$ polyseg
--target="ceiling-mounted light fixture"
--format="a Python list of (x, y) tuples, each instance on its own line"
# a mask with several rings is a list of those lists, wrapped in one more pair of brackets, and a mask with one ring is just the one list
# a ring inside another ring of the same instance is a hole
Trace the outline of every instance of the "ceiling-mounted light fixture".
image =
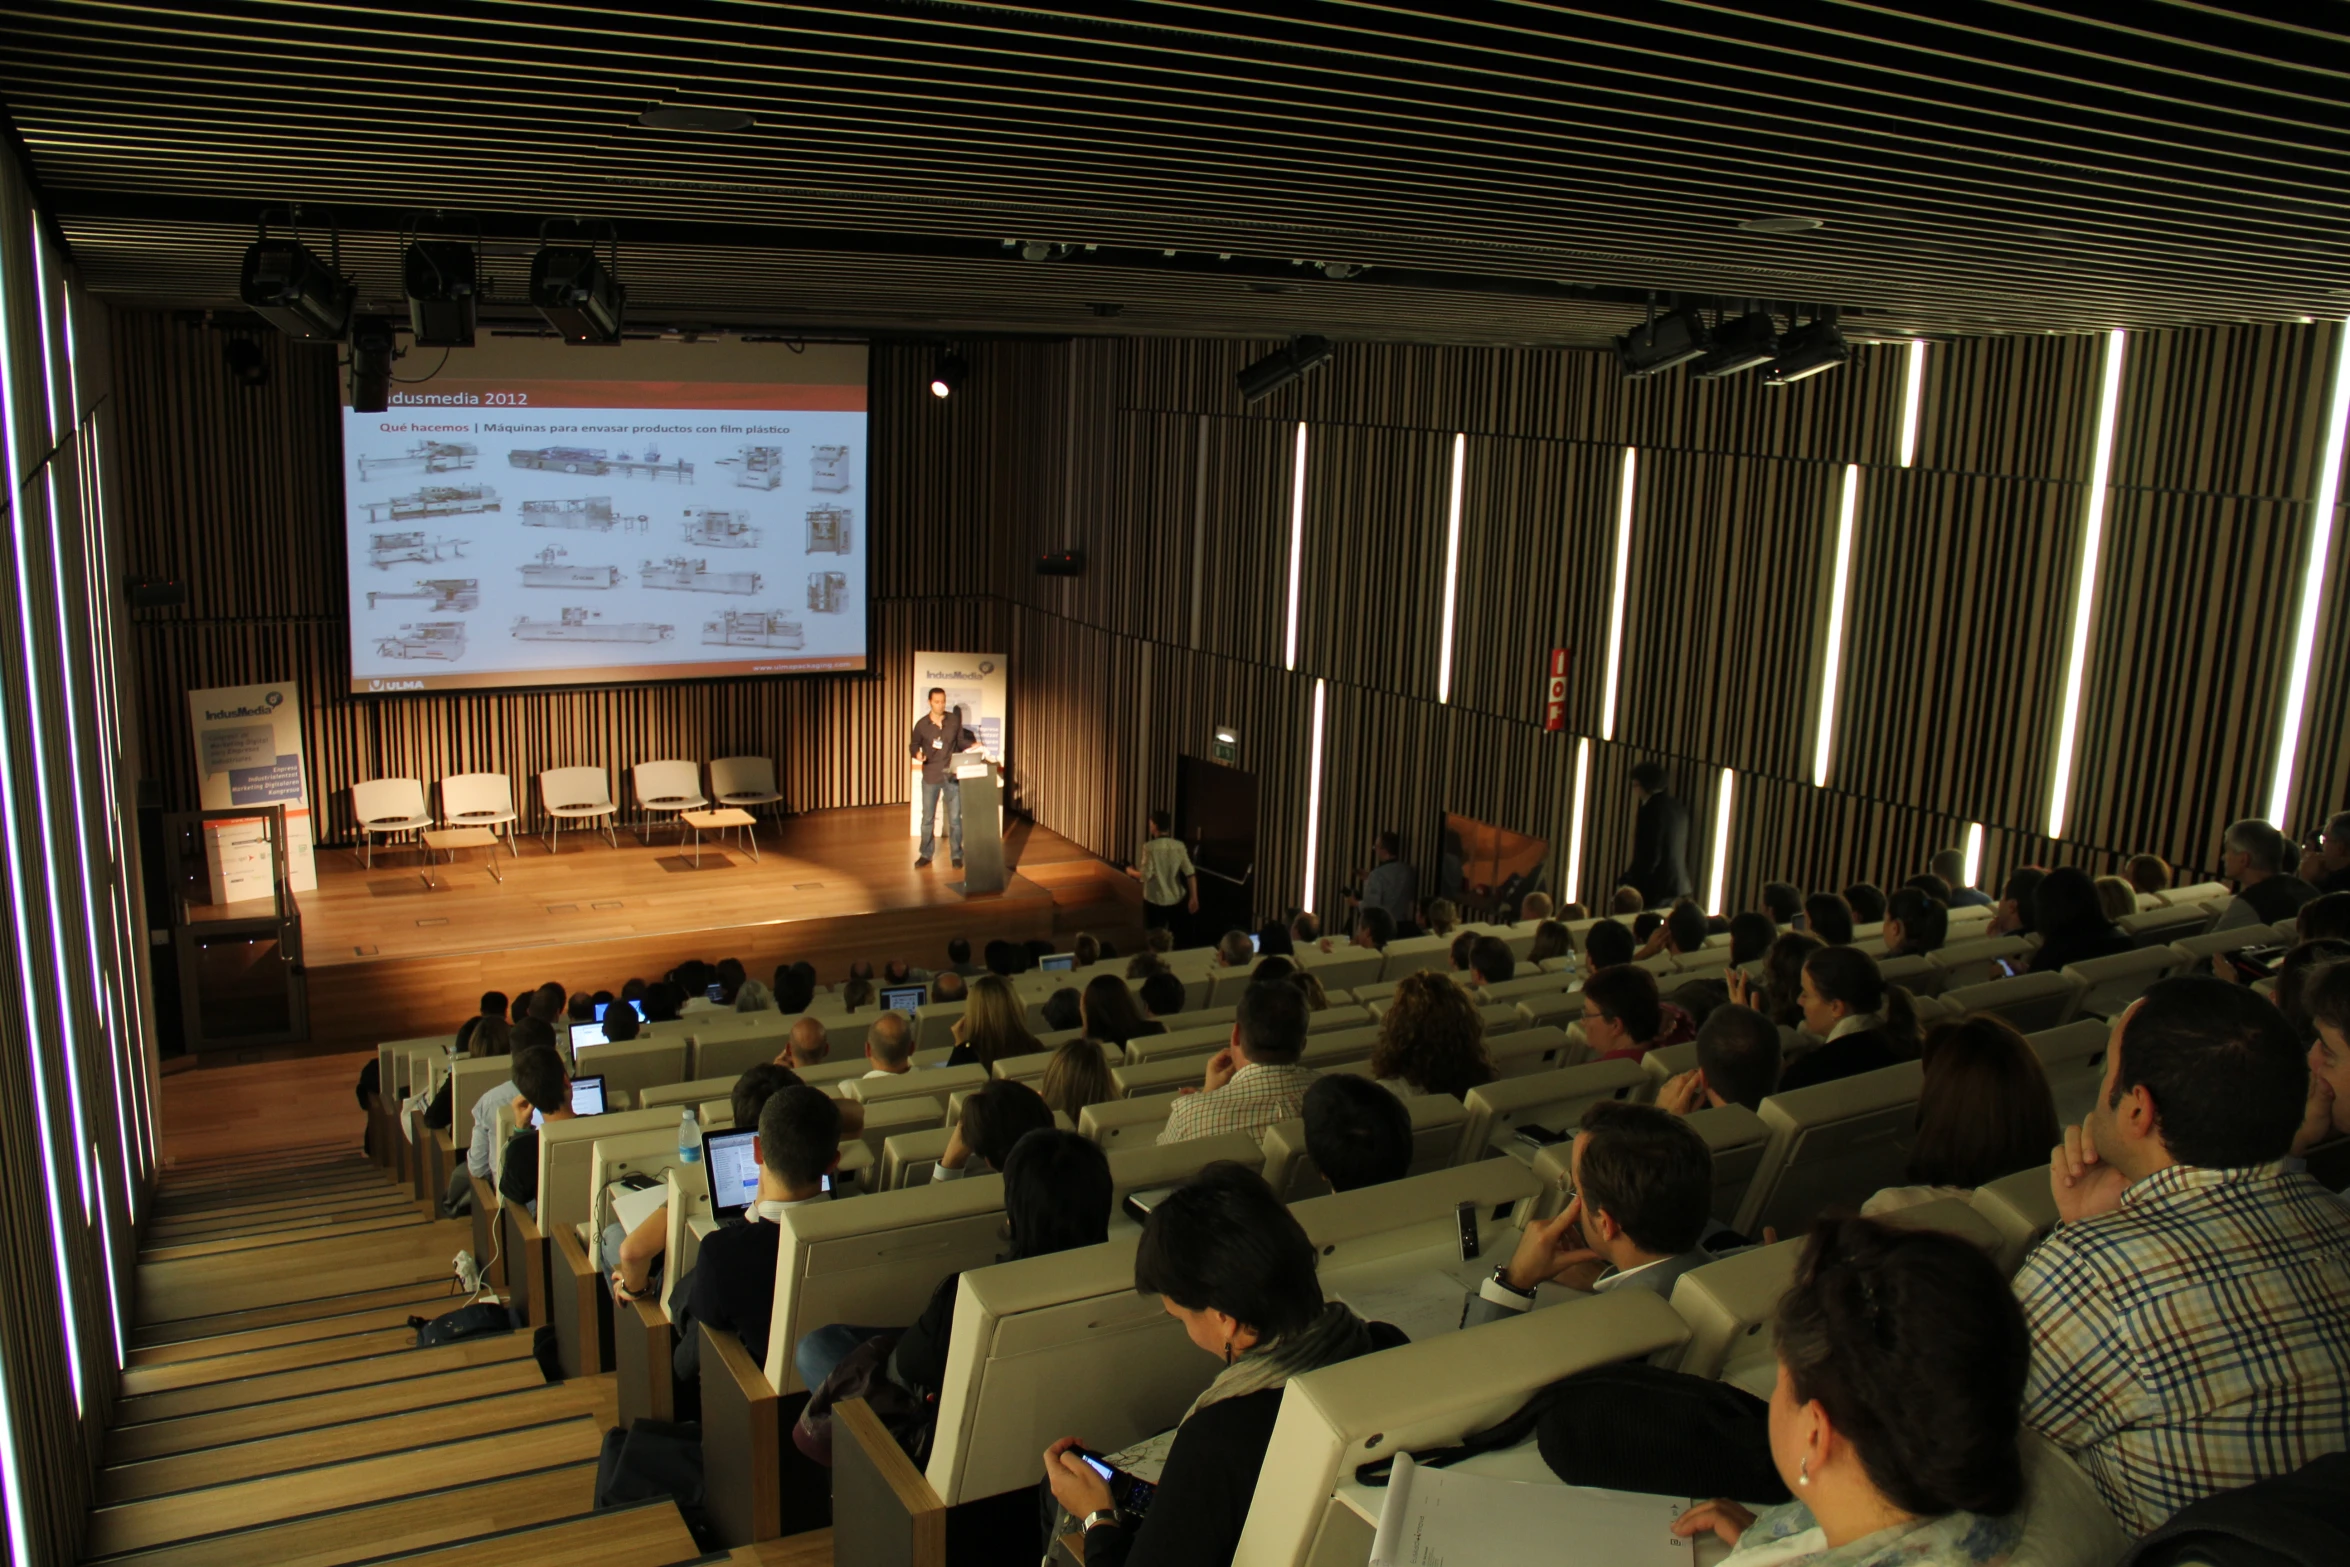
[(1764, 384), (1771, 386), (1787, 385), (1841, 366), (1847, 362), (1849, 350), (1831, 308), (1800, 326), (1791, 328), (1780, 340), (1779, 353), (1764, 372)]
[(350, 407), (354, 413), (381, 413), (387, 411), (393, 364), (397, 354), (392, 319), (386, 316), (355, 316), (349, 338), (349, 385)]
[(1715, 379), (1742, 373), (1770, 362), (1779, 354), (1779, 338), (1773, 317), (1765, 311), (1754, 311), (1743, 315), (1718, 321), (1708, 337), (1706, 351), (1693, 364), (1691, 374), (1698, 378)]
[(1337, 281), (1346, 281), (1362, 276), (1369, 268), (1360, 264), (1337, 262), (1322, 262), (1319, 267), (1325, 277)]
[(540, 226), (541, 247), (532, 258), (529, 286), (529, 302), (569, 343), (608, 345), (620, 341), (624, 322), (625, 290), (617, 277), (617, 234), (611, 223), (603, 223), (608, 259), (599, 261), (592, 243), (548, 244), (547, 231), (553, 224), (570, 220), (548, 220)]
[(1677, 308), (1660, 317), (1655, 315), (1652, 297), (1649, 316), (1640, 327), (1613, 340), (1622, 369), (1627, 378), (1645, 378), (1700, 357), (1706, 350), (1708, 333), (1702, 318), (1694, 308)]
[(1740, 231), (1753, 234), (1786, 235), (1816, 231), (1826, 226), (1826, 220), (1815, 216), (1790, 215), (1759, 216), (1739, 221), (1737, 225)]
[(937, 399), (947, 399), (960, 389), (969, 374), (968, 361), (960, 354), (951, 350), (944, 350), (937, 356), (929, 386), (930, 393)]
[(482, 285), (478, 223), (473, 240), (414, 238), (419, 221), (411, 218), (402, 253), (402, 283), (408, 303), (410, 329), (414, 343), (421, 347), (473, 347), (475, 340), (478, 296)]
[(756, 121), (747, 111), (714, 106), (653, 104), (647, 107), (637, 116), (636, 123), (643, 128), (678, 131), (731, 132), (754, 128)]
[(1014, 250), (1024, 260), (1032, 262), (1055, 262), (1064, 260), (1075, 254), (1080, 247), (1073, 243), (1050, 242), (1039, 240), (1005, 241), (1006, 248)]
[(1254, 403), (1322, 366), (1331, 357), (1332, 347), (1328, 339), (1319, 335), (1308, 334), (1295, 337), (1288, 345), (1265, 356), (1238, 371), (1235, 379), (1244, 402)]
[[(281, 209), (264, 209), (260, 217), (256, 242), (245, 252), (240, 273), (239, 297), (246, 306), (294, 338), (306, 341), (341, 341), (348, 329), (355, 292), (354, 284), (340, 272), (339, 231), (330, 217), (330, 260), (322, 261), (302, 243), (298, 224), (302, 210), (297, 206)], [(292, 237), (271, 238), (268, 225), (273, 211), (284, 215)]]

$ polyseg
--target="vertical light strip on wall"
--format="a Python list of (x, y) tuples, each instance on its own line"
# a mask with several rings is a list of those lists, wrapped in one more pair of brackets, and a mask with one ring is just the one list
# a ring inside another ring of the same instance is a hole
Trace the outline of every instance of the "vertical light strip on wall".
[[(11, 781), (24, 775), (8, 738), (8, 724), (0, 721), (0, 832), (5, 832), (8, 864), (4, 873), (15, 927), (19, 977), (28, 999), (40, 990), (27, 950), (34, 929), (24, 881), (34, 844), (17, 809), (17, 793)], [(12, 268), (0, 246), (0, 459), (7, 469), (0, 479), (0, 496), (10, 515), (20, 607), (31, 598), (23, 582), (24, 526), (14, 369), (15, 357), (8, 304)], [(34, 1093), (33, 1111), (42, 1146), (42, 1170), (50, 1215), (63, 1212), (55, 1165), (54, 1133), (37, 1007), (24, 1008), (27, 1054)], [(78, 1418), (84, 1398), (73, 1286), (62, 1223), (48, 1224), (61, 1307), (62, 1338)], [(12, 1531), (22, 1531), (15, 1513), (20, 1492), (12, 1483), (6, 1493)], [(29, 726), (38, 743), (38, 715), (28, 710)], [(34, 671), (25, 670), (29, 693)], [(12, 1445), (9, 1449), (10, 1471), (15, 1470)]]
[(2328, 420), (2310, 527), (2307, 558), (2295, 633), (2294, 652), (2267, 815), (2271, 824), (2284, 831), (2317, 631), (2323, 611), (2323, 587), (2344, 459), (2345, 419), (2350, 416), (2350, 320), (2338, 328), (2336, 366), (2326, 414)]
[(1580, 901), (1580, 880), (1590, 754), (1589, 737), (1580, 737), (1577, 742), (1572, 814), (1570, 829), (1569, 853), (1564, 886), (1564, 899), (1568, 902)]
[(1317, 887), (1317, 871), (1316, 862), (1321, 802), (1321, 778), (1325, 709), (1325, 683), (1319, 678), (1315, 681), (1309, 745), (1307, 815), (1305, 841), (1305, 854), (1301, 908), (1307, 912), (1314, 912)]
[[(85, 824), (77, 821), (62, 845), (57, 840), (57, 813), (66, 807), (48, 795), (45, 747), (39, 744), (36, 727), (36, 755), (44, 769), (42, 808), (53, 844), (48, 900), (52, 915), (52, 953), (58, 984), (57, 1004), (64, 1037), (63, 1055), (69, 1109), (75, 1143), (76, 1171), (87, 1223), (94, 1213), (81, 1078), (83, 1031), (77, 1021), (75, 990), (66, 965), (64, 931), (79, 922), (87, 947), (92, 987), (98, 974), (95, 927), (88, 891), (89, 858)], [(56, 466), (54, 459), (43, 468), (51, 545), (50, 567), (59, 638), (58, 698), (66, 719), (67, 754), (74, 782), (69, 798), (78, 803), (82, 778), (74, 717), (73, 681), (66, 661), (72, 646), (64, 601), (64, 564), (58, 548)], [(71, 915), (60, 905), (56, 868), (60, 850), (72, 853), (83, 898)], [(28, 668), (32, 657), (29, 592), (19, 606), (26, 630)], [(22, 552), (18, 566), (22, 581)]]
[(1308, 426), (1302, 420), (1296, 428), (1286, 607), (1286, 625), (1284, 645), (1284, 668), (1292, 671), (1296, 668), (1301, 586), (1303, 529), (1306, 493)]
[(1461, 530), (1465, 457), (1465, 433), (1456, 433), (1452, 451), (1439, 664), (1436, 698), (1441, 705), (1449, 702), (1454, 643), (1460, 535)]
[(2066, 822), (2079, 707), (2083, 691), (2109, 485), (2126, 336), (2122, 328), (2109, 332), (2102, 374), (2092, 471), (2084, 509), (2081, 551), (2063, 705), (2060, 711), (2055, 765), (2051, 784), (2047, 836), (2061, 839)]
[(50, 293), (37, 209), (28, 209), (28, 230), (33, 261), (42, 354), (47, 446), (51, 450), (61, 443), (57, 404), (56, 367), (52, 344)]
[(1905, 469), (1913, 466), (1918, 437), (1922, 398), (1922, 386), (1927, 345), (1923, 340), (1911, 340), (1907, 346), (1899, 456), (1899, 465)]
[(1620, 479), (1618, 515), (1614, 555), (1607, 655), (1602, 704), (1601, 740), (1613, 740), (1621, 662), (1621, 652), (1628, 574), (1628, 559), (1637, 469), (1637, 448), (1628, 446), (1624, 449)]
[(1720, 915), (1723, 911), (1727, 846), (1731, 832), (1735, 775), (1733, 771), (1725, 768), (1721, 775), (1710, 857), (1709, 889), (1706, 909), (1709, 914)]
[(1964, 875), (1966, 887), (1973, 888), (1979, 884), (1984, 836), (1983, 825), (1977, 821), (1969, 824), (1964, 847)]
[(1814, 786), (1826, 787), (1829, 774), (1845, 625), (1859, 477), (1859, 465), (1847, 464), (1842, 481), (1822, 675), (1814, 764)]

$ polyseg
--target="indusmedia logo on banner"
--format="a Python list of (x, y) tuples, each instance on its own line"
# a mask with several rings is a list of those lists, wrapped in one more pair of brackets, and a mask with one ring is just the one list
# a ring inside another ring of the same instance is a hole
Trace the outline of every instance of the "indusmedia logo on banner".
[(277, 709), (283, 705), (284, 699), (282, 692), (272, 690), (264, 695), (261, 706), (246, 705), (222, 709), (207, 709), (203, 716), (207, 722), (246, 718), (263, 718), (274, 717)]

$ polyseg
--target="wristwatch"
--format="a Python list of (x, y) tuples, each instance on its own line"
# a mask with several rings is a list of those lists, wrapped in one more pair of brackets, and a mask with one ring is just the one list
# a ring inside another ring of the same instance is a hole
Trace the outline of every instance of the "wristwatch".
[(1082, 1529), (1087, 1532), (1098, 1526), (1117, 1526), (1121, 1523), (1120, 1515), (1115, 1507), (1097, 1510), (1087, 1515), (1083, 1522)]
[(1496, 1267), (1490, 1279), (1492, 1284), (1514, 1296), (1527, 1300), (1534, 1300), (1536, 1291), (1530, 1290), (1522, 1290), (1511, 1284), (1508, 1279), (1509, 1264), (1505, 1263)]

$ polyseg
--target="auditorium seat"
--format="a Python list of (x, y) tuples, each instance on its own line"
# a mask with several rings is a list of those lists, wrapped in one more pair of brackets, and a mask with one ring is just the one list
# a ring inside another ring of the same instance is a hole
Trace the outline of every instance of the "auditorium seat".
[(574, 766), (543, 770), (537, 775), (541, 804), (552, 824), (546, 842), (550, 854), (558, 852), (560, 830), (565, 822), (583, 822), (600, 825), (612, 847), (618, 848), (612, 820), (618, 809), (612, 798), (610, 778), (602, 767)]
[(646, 1089), (685, 1081), (687, 1076), (688, 1042), (684, 1037), (646, 1041), (642, 1040), (608, 1043), (578, 1052), (574, 1075), (603, 1075), (607, 1092), (619, 1090), (633, 1097)]
[(2173, 945), (2143, 946), (2129, 952), (2085, 960), (2067, 966), (2060, 972), (2074, 979), (2083, 989), (2075, 1011), (2103, 1019), (2117, 1016), (2157, 981), (2179, 970), (2184, 960)]
[(1759, 1236), (1767, 1225), (1785, 1236), (1800, 1233), (1829, 1206), (1856, 1207), (1876, 1190), (1901, 1183), (1915, 1128), (1916, 1106), (1922, 1083), (1922, 1064), (1914, 1061), (1774, 1095), (1763, 1100), (1759, 1113), (1773, 1135), (1733, 1227), (1749, 1236)]
[(1265, 1157), (1258, 1137), (1248, 1132), (1232, 1132), (1161, 1145), (1149, 1141), (1105, 1148), (1112, 1181), (1114, 1213), (1130, 1194), (1182, 1186), (1210, 1164), (1225, 1162), (1241, 1164), (1252, 1170), (1260, 1170)]
[(2111, 1035), (2111, 1024), (2104, 1019), (2088, 1018), (2025, 1034), (2025, 1038), (2039, 1059), (2050, 1086), (2059, 1125), (2071, 1125), (2082, 1121), (2093, 1107), (2104, 1078), (2105, 1058)]
[(2218, 901), (2224, 901), (2233, 897), (2233, 890), (2226, 882), (2213, 881), (2192, 884), (2171, 889), (2159, 895), (2162, 906), (2199, 906)]
[[(1693, 1110), (1684, 1120), (1705, 1139), (1713, 1157), (1713, 1185), (1712, 1216), (1724, 1224), (1732, 1224), (1768, 1146), (1770, 1130), (1756, 1113), (1738, 1105)], [(1573, 1196), (1571, 1140), (1552, 1145), (1536, 1152), (1530, 1168), (1545, 1188), (1539, 1211), (1542, 1217), (1555, 1216)]]
[(373, 844), (377, 837), (396, 837), (421, 831), (433, 825), (433, 819), (426, 811), (423, 784), (415, 778), (391, 778), (356, 782), (351, 787), (354, 816), (366, 847), (365, 866), (371, 870)]
[(1576, 987), (1553, 994), (1543, 993), (1518, 997), (1514, 1004), (1528, 1027), (1556, 1026), (1569, 1031), (1571, 1036), (1580, 1039), (1580, 1026), (1582, 1014), (1582, 992), (1578, 981)]
[[(676, 815), (706, 809), (709, 803), (701, 788), (700, 767), (692, 761), (671, 759), (641, 762), (631, 768), (632, 787), (640, 813), (639, 836), (649, 842), (650, 817), (655, 814)], [(685, 835), (682, 818), (679, 823), (681, 844)]]
[(1177, 1097), (1171, 1093), (1159, 1093), (1143, 1097), (1104, 1101), (1085, 1107), (1077, 1122), (1080, 1133), (1108, 1150), (1153, 1143), (1171, 1113)]
[(1329, 1070), (1354, 1063), (1367, 1062), (1375, 1051), (1380, 1031), (1375, 1027), (1366, 1026), (1311, 1035), (1300, 1058), (1301, 1064), (1319, 1070)]
[(1309, 1035), (1365, 1025), (1374, 1020), (1370, 1007), (1351, 1003), (1341, 1003), (1332, 997), (1331, 1005), (1308, 1013), (1307, 1027)]
[(680, 1112), (689, 1105), (697, 1105), (710, 1099), (729, 1097), (740, 1073), (693, 1079), (649, 1087), (635, 1098), (636, 1107), (647, 1110), (663, 1107), (673, 1107)]
[(1206, 1005), (1217, 1007), (1237, 1004), (1242, 995), (1254, 981), (1253, 969), (1219, 969), (1210, 976)]
[(1945, 990), (1941, 998), (1946, 1006), (1967, 1013), (1989, 1013), (2003, 1018), (2020, 1032), (2029, 1033), (2067, 1023), (2078, 1009), (2087, 983), (2068, 970), (2055, 973), (2029, 973)]
[(870, 1153), (870, 1162), (877, 1167), (883, 1163), (883, 1149), (888, 1137), (899, 1133), (941, 1127), (945, 1119), (944, 1094), (910, 1094), (867, 1105), (861, 1140)]
[(1697, 1068), (1697, 1045), (1692, 1039), (1675, 1045), (1649, 1050), (1640, 1060), (1651, 1081), (1632, 1096), (1645, 1102), (1653, 1102), (1667, 1081), (1673, 1077)]
[(2206, 932), (2212, 924), (2215, 912), (2204, 906), (2175, 902), (2156, 909), (2124, 916), (2116, 922), (2138, 947), (2166, 946), (2177, 940)]
[(1535, 973), (1516, 975), (1508, 980), (1480, 987), (1478, 993), (1488, 1003), (1515, 1003), (1532, 998), (1563, 996), (1574, 982), (1562, 975)]
[(709, 789), (721, 807), (745, 809), (756, 818), (760, 806), (779, 803), (783, 797), (777, 789), (774, 761), (766, 756), (739, 756), (714, 759), (709, 765)]
[(2243, 950), (2248, 947), (2269, 945), (2279, 939), (2271, 927), (2251, 925), (2178, 937), (2169, 947), (2178, 960), (2177, 973), (2207, 973), (2211, 971), (2211, 958)]
[(2002, 962), (2022, 967), (2036, 946), (2032, 938), (2021, 936), (2003, 936), (1951, 942), (1928, 955), (1941, 977), (1940, 991), (1945, 991), (2003, 977)]
[(510, 777), (503, 773), (479, 772), (446, 776), (439, 781), (442, 826), (450, 828), (481, 827), (494, 831), (503, 826), (510, 855), (519, 858), (513, 828), (518, 819)]
[(1173, 1059), (1210, 1056), (1230, 1043), (1233, 1029), (1230, 1023), (1189, 1025), (1179, 1013), (1170, 1023), (1184, 1025), (1172, 1027), (1162, 1034), (1139, 1036), (1129, 1042), (1125, 1054), (1129, 1062), (1161, 1062)]
[(1380, 981), (1385, 961), (1383, 952), (1339, 944), (1332, 953), (1322, 953), (1317, 946), (1302, 947), (1295, 956), (1298, 964), (1312, 973), (1325, 988), (1352, 988)]
[[(1461, 1157), (1469, 1114), (1462, 1102), (1443, 1094), (1407, 1096), (1402, 1100), (1410, 1117), (1413, 1134), (1413, 1153), (1407, 1174), (1416, 1175), (1453, 1166)], [(1313, 1162), (1307, 1150), (1303, 1117), (1277, 1123), (1266, 1131), (1263, 1144), (1265, 1178), (1286, 1203), (1329, 1194), (1331, 1188)]]
[(1465, 1098), (1471, 1124), (1465, 1134), (1469, 1158), (1478, 1159), (1495, 1150), (1512, 1153), (1522, 1162), (1531, 1161), (1532, 1149), (1519, 1145), (1513, 1135), (1520, 1126), (1539, 1125), (1552, 1132), (1571, 1132), (1588, 1104), (1601, 1100), (1627, 1098), (1648, 1080), (1645, 1070), (1637, 1061), (1613, 1060), (1502, 1078), (1469, 1091)]
[(1450, 966), (1450, 952), (1453, 938), (1449, 936), (1424, 935), (1397, 939), (1390, 942), (1383, 952), (1383, 962), (1376, 978), (1382, 982), (1393, 983), (1420, 971), (1446, 971)]
[(2012, 1274), (2031, 1249), (2058, 1221), (2049, 1170), (2044, 1166), (2035, 1166), (1998, 1178), (1975, 1189), (1969, 1200), (1972, 1206), (1999, 1234), (2002, 1269)]
[(1498, 1030), (1485, 1039), (1487, 1054), (1499, 1077), (1507, 1078), (1582, 1064), (1586, 1051), (1578, 1035), (1573, 1035), (1554, 1024)]
[(912, 1071), (883, 1078), (867, 1077), (861, 1072), (844, 1079), (842, 1085), (846, 1095), (869, 1105), (876, 1105), (912, 1096), (927, 1095), (944, 1098), (964, 1089), (974, 1089), (984, 1084), (990, 1076), (988, 1069), (974, 1063), (920, 1071)]
[[(1047, 1042), (1047, 1048), (1039, 1052), (999, 1059), (994, 1065), (993, 1075), (1001, 1079), (1024, 1082), (1032, 1088), (1037, 1088), (1061, 1040)], [(1099, 1046), (1107, 1064), (1114, 1068), (1128, 1060), (1127, 1053), (1115, 1044), (1103, 1043)]]
[(953, 1028), (969, 1004), (964, 1001), (949, 1002), (926, 1002), (916, 1014), (916, 1044), (918, 1049), (948, 1048), (954, 1044)]
[(1907, 954), (1897, 957), (1878, 959), (1879, 974), (1884, 983), (1899, 985), (1918, 997), (1939, 993), (1944, 981), (1943, 973), (1928, 954)]

